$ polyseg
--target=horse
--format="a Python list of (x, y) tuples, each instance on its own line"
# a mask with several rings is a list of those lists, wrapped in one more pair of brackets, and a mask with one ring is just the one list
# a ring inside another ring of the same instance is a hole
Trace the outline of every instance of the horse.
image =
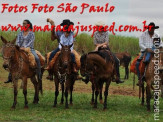
[[(159, 68), (159, 63), (162, 62), (163, 62), (163, 48), (161, 47), (157, 49), (156, 54), (155, 52), (151, 59), (148, 65), (145, 73), (146, 89), (146, 99), (147, 107), (147, 111), (148, 111), (152, 110), (150, 108), (151, 90), (152, 88), (155, 92), (159, 93), (158, 92), (160, 89), (163, 90), (163, 71), (160, 71)], [(144, 105), (144, 92), (145, 90), (144, 85), (144, 81), (142, 84), (142, 105)], [(158, 99), (159, 95), (157, 94), (157, 98), (154, 99)], [(154, 108), (156, 108), (156, 104), (154, 104)]]
[(102, 92), (102, 88), (105, 81), (106, 85), (105, 86), (104, 97), (105, 95), (104, 102), (104, 111), (107, 107), (107, 100), (108, 92), (110, 84), (115, 72), (114, 65), (113, 57), (110, 55), (107, 59), (103, 57), (103, 53), (109, 52), (105, 50), (101, 50), (100, 52), (96, 51), (97, 52), (91, 52), (82, 55), (80, 61), (81, 61), (81, 65), (80, 72), (83, 77), (87, 77), (91, 78), (91, 81), (93, 81), (92, 86), (92, 90), (95, 89), (95, 102), (94, 99), (94, 91), (92, 94), (92, 101), (94, 104), (93, 108), (97, 108), (97, 99), (99, 92)]
[(60, 53), (56, 59), (56, 60), (53, 66), (53, 73), (55, 77), (54, 76), (55, 88), (55, 96), (54, 103), (53, 107), (56, 107), (57, 103), (57, 98), (59, 94), (59, 83), (60, 83), (62, 91), (61, 104), (63, 104), (64, 100), (64, 93), (65, 95), (66, 100), (65, 103), (65, 108), (69, 108), (68, 103), (68, 91), (70, 91), (70, 105), (74, 104), (72, 102), (72, 96), (73, 86), (77, 77), (77, 74), (73, 72), (73, 63), (71, 57), (71, 52), (70, 48), (74, 45), (73, 44), (68, 46), (67, 45), (65, 46), (61, 44), (62, 48), (60, 52), (57, 53)]
[(125, 67), (125, 75), (124, 79), (128, 79), (129, 77), (129, 68), (128, 67), (131, 61), (131, 55), (127, 52), (123, 52), (121, 53), (115, 53), (116, 57), (120, 60), (120, 65)]
[[(27, 93), (27, 78), (30, 78), (34, 86), (35, 92), (33, 103), (36, 104), (38, 103), (39, 99), (39, 90), (42, 94), (42, 80), (37, 80), (35, 76), (36, 75), (36, 71), (30, 67), (30, 66), (27, 54), (16, 45), (14, 44), (16, 40), (16, 37), (13, 41), (9, 42), (3, 37), (1, 35), (1, 39), (3, 43), (4, 44), (2, 48), (2, 52), (3, 60), (4, 60), (3, 67), (6, 69), (8, 69), (12, 76), (12, 79), (14, 91), (14, 100), (13, 104), (11, 108), (14, 109), (16, 108), (17, 101), (18, 87), (18, 79), (22, 79), (23, 87), (23, 92), (25, 101), (25, 105), (24, 107), (25, 109), (28, 108)], [(42, 68), (42, 72), (43, 74), (43, 70)]]

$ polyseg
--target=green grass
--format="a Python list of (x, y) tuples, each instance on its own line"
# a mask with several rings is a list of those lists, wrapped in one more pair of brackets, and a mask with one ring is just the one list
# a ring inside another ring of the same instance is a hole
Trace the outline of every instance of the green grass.
[[(69, 106), (69, 109), (65, 109), (63, 105), (58, 104), (57, 107), (55, 108), (52, 107), (54, 98), (54, 92), (52, 91), (45, 91), (43, 96), (40, 96), (40, 101), (38, 105), (36, 105), (32, 104), (32, 103), (34, 92), (33, 90), (28, 90), (28, 94), (29, 108), (28, 110), (24, 110), (23, 105), (24, 107), (24, 100), (23, 95), (21, 90), (19, 90), (18, 97), (18, 102), (17, 107), (15, 110), (11, 110), (10, 108), (12, 104), (13, 100), (12, 88), (2, 88), (1, 86), (0, 91), (0, 121), (98, 121), (121, 122), (129, 122), (131, 121), (136, 122), (140, 121), (141, 122), (147, 122), (145, 121), (152, 122), (153, 120), (153, 112), (147, 112), (145, 106), (141, 106), (139, 105), (140, 101), (137, 97), (116, 95), (118, 96), (113, 95), (109, 95), (108, 100), (108, 109), (105, 111), (103, 111), (103, 105), (98, 103), (98, 108), (94, 110), (90, 104), (91, 96), (91, 94), (78, 93), (74, 93), (73, 96), (73, 106)], [(160, 114), (160, 120), (163, 120), (163, 114), (161, 111)], [(162, 99), (160, 102), (160, 108), (163, 108)], [(58, 103), (60, 102), (60, 94), (58, 98)]]

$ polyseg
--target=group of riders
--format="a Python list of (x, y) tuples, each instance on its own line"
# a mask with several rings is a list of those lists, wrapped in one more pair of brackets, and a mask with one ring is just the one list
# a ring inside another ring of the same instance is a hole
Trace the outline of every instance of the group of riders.
[[(159, 36), (154, 30), (159, 28), (159, 26), (155, 26), (155, 25), (152, 21), (148, 26), (147, 30), (140, 36), (139, 41), (139, 45), (141, 49), (141, 54), (137, 61), (136, 66), (137, 73), (138, 77), (138, 85), (141, 85), (139, 66), (142, 59), (144, 55), (146, 55), (145, 58), (144, 62), (146, 65), (149, 63), (151, 52), (152, 54), (155, 48), (153, 41), (153, 40), (158, 39), (160, 39), (160, 46), (163, 46), (163, 44)], [(37, 75), (39, 76), (38, 78), (42, 79), (41, 69), (40, 62), (39, 58), (34, 49), (34, 44), (35, 36), (33, 31), (31, 31), (33, 27), (32, 28), (32, 23), (28, 20), (24, 20), (23, 22), (23, 26), (26, 27), (30, 26), (29, 27), (27, 30), (24, 30), (19, 33), (17, 37), (16, 44), (17, 45), (22, 49), (29, 47), (31, 49), (31, 53), (34, 55), (37, 65)], [(52, 51), (49, 58), (49, 62), (52, 60), (56, 53), (60, 51), (62, 47), (61, 45), (66, 45), (68, 46), (74, 44), (75, 39), (74, 36), (74, 32), (73, 32), (67, 28), (70, 28), (68, 27), (75, 24), (68, 19), (65, 19), (60, 25), (65, 28), (63, 30), (55, 32), (55, 30), (54, 28), (51, 32), (51, 40), (57, 40), (59, 45), (58, 46), (55, 50)], [(110, 48), (109, 47), (109, 36), (108, 31), (104, 31), (105, 22), (100, 21), (95, 24), (96, 26), (101, 28), (102, 29), (98, 29), (94, 34), (94, 39), (93, 37), (95, 47), (95, 51), (99, 51), (99, 49), (105, 49), (111, 52)], [(120, 63), (118, 58), (112, 53), (113, 59), (115, 63), (115, 68), (116, 72), (115, 74), (116, 78), (115, 79), (116, 83), (121, 83), (125, 82), (120, 80), (119, 65)], [(75, 56), (72, 52), (71, 55), (71, 56), (73, 64), (73, 72), (77, 73), (76, 65)], [(10, 73), (9, 72), (8, 80), (4, 83), (8, 83), (12, 82), (12, 77)], [(47, 20), (51, 25), (55, 25), (54, 21), (49, 18)], [(88, 77), (87, 79), (83, 80), (86, 83), (90, 82)], [(50, 79), (52, 76), (52, 74), (48, 74), (50, 75), (46, 78)], [(71, 48), (71, 52), (73, 50), (73, 45)], [(49, 70), (50, 70), (48, 66), (46, 69)], [(67, 31), (62, 31), (65, 30)]]

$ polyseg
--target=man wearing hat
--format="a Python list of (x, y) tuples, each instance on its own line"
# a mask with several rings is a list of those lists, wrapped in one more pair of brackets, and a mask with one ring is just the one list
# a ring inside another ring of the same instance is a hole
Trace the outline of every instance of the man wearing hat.
[[(138, 79), (139, 83), (136, 85), (141, 86), (141, 82), (144, 78), (144, 75), (141, 80), (140, 78), (140, 74), (139, 67), (140, 63), (143, 58), (144, 55), (146, 55), (144, 62), (145, 63), (145, 67), (147, 66), (150, 60), (151, 53), (153, 53), (154, 49), (154, 47), (153, 40), (157, 38), (160, 38), (158, 34), (155, 32), (156, 31), (154, 30), (159, 28), (159, 26), (155, 26), (155, 25), (152, 21), (148, 26), (147, 30), (144, 32), (143, 33), (140, 37), (139, 40), (139, 46), (141, 49), (141, 54), (137, 61), (136, 65), (136, 69), (138, 77)], [(162, 45), (162, 41), (160, 41), (160, 45)], [(145, 72), (144, 73), (145, 75)]]
[[(103, 21), (99, 21), (94, 25), (98, 26), (98, 32), (97, 30), (94, 34), (94, 45), (96, 46), (95, 51), (98, 51), (100, 49), (105, 49), (110, 50), (108, 44), (109, 46), (109, 36), (108, 31), (104, 31), (104, 29), (105, 23)], [(125, 82), (120, 80), (119, 65), (120, 64), (119, 61), (116, 56), (112, 53), (113, 56), (115, 61), (116, 76), (116, 83), (122, 83)]]
[[(55, 30), (54, 28), (51, 32), (51, 39), (53, 42), (56, 38), (59, 44), (60, 42), (60, 40), (61, 36), (65, 33), (63, 31), (59, 31), (59, 29), (56, 33)], [(64, 21), (59, 25), (65, 27), (66, 28), (70, 26), (70, 25), (74, 25), (75, 24), (68, 19), (64, 19), (66, 20), (62, 20)], [(52, 51), (49, 58), (49, 62), (50, 62), (58, 51), (60, 51), (59, 46), (54, 50)], [(55, 25), (54, 21), (49, 18), (47, 18), (47, 22), (51, 23), (50, 24), (55, 26)], [(51, 75), (49, 71), (49, 76), (46, 78), (52, 80), (52, 73)], [(70, 32), (70, 35), (73, 35), (73, 32)], [(75, 40), (73, 37), (73, 42)], [(47, 70), (50, 70), (48, 67)]]

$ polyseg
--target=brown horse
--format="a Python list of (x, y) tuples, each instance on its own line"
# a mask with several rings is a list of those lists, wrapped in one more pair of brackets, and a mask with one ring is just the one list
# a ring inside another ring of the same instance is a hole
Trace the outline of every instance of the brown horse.
[(27, 78), (30, 78), (34, 86), (35, 90), (34, 100), (33, 103), (38, 103), (39, 99), (39, 89), (42, 93), (42, 80), (38, 80), (37, 82), (35, 75), (36, 75), (36, 71), (34, 69), (30, 68), (28, 57), (26, 53), (17, 46), (15, 45), (14, 44), (16, 40), (15, 38), (12, 42), (9, 42), (1, 36), (1, 40), (2, 40), (4, 44), (2, 49), (2, 53), (4, 61), (3, 66), (6, 69), (8, 69), (12, 76), (12, 80), (14, 89), (14, 100), (12, 108), (16, 108), (17, 101), (18, 87), (18, 79), (22, 79), (23, 85), (23, 92), (25, 100), (25, 104), (24, 108), (28, 108), (27, 93)]
[[(160, 71), (159, 69), (159, 65), (161, 64), (158, 64), (163, 62), (163, 48), (158, 48), (160, 49), (156, 49), (158, 50), (156, 54), (155, 52), (154, 55), (150, 61), (147, 67), (146, 73), (145, 73), (146, 89), (146, 99), (147, 107), (147, 111), (150, 111), (150, 105), (151, 93), (151, 89), (155, 88), (154, 89), (154, 93), (156, 89), (157, 93), (159, 93), (158, 92), (162, 87), (163, 89), (163, 71)], [(142, 89), (142, 106), (144, 103), (144, 84), (143, 82)], [(157, 99), (156, 96), (153, 98)], [(157, 97), (159, 97), (158, 94), (157, 95)], [(154, 106), (155, 107), (156, 107), (155, 103)]]
[(124, 52), (120, 53), (115, 53), (116, 57), (120, 60), (120, 65), (124, 67), (125, 67), (125, 75), (124, 79), (128, 79), (129, 77), (129, 68), (128, 67), (131, 61), (131, 55), (127, 52)]
[(111, 59), (113, 59), (110, 54), (109, 60), (108, 58), (107, 61), (101, 54), (105, 52), (106, 54), (105, 50), (103, 50), (99, 52), (91, 52), (87, 54), (83, 54), (81, 57), (81, 67), (80, 72), (82, 76), (84, 76), (92, 78), (91, 81), (93, 81), (92, 85), (92, 89), (95, 88), (95, 103), (94, 100), (94, 92), (92, 95), (92, 102), (94, 102), (94, 108), (97, 108), (97, 99), (99, 92), (102, 92), (102, 89), (104, 82), (106, 83), (104, 95), (105, 96), (104, 103), (104, 109), (108, 108), (107, 107), (107, 99), (109, 86), (113, 77), (115, 71), (114, 70), (114, 61)]
[(65, 104), (65, 107), (68, 108), (68, 91), (70, 91), (70, 104), (72, 104), (72, 96), (73, 86), (77, 76), (77, 74), (73, 73), (73, 63), (71, 57), (71, 52), (70, 48), (71, 48), (73, 44), (69, 46), (65, 46), (61, 44), (62, 48), (60, 53), (57, 58), (54, 64), (53, 72), (55, 77), (54, 79), (55, 83), (55, 95), (54, 106), (52, 107), (56, 107), (58, 94), (59, 94), (59, 83), (61, 84), (62, 94), (61, 100), (61, 104), (63, 104), (64, 100), (64, 93), (65, 95), (66, 100)]

